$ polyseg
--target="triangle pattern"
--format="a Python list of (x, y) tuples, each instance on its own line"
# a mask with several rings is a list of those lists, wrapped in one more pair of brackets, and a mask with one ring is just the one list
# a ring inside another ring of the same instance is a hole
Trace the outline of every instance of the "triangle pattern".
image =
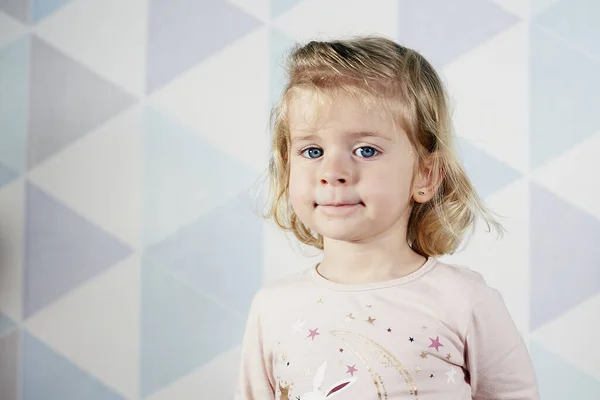
[[(38, 38), (34, 37), (32, 52), (31, 99), (29, 125), (29, 165), (34, 166), (66, 147), (120, 111), (132, 104), (133, 98), (95, 74), (59, 52)], [(63, 118), (66, 114), (70, 118)]]
[(229, 3), (260, 20), (266, 22), (270, 20), (271, 10), (271, 0), (225, 0)]
[[(249, 199), (245, 192), (223, 206), (202, 217), (196, 222), (178, 231), (175, 235), (147, 250), (147, 256), (156, 261), (186, 282), (196, 290), (238, 314), (242, 319), (247, 313), (253, 296), (260, 286), (262, 278), (262, 222), (252, 211)], [(204, 239), (199, 243), (199, 237)]]
[(26, 27), (21, 23), (1, 10), (0, 6), (0, 47), (4, 46), (14, 41), (26, 32)]
[(172, 277), (164, 270), (150, 261), (143, 260), (142, 266), (141, 355), (141, 393), (143, 397), (149, 396), (211, 360), (241, 341), (245, 321), (224, 310), (216, 303), (194, 291), (185, 281)]
[(270, 55), (269, 59), (270, 63), (269, 68), (270, 74), (270, 107), (273, 107), (277, 103), (285, 88), (286, 81), (287, 77), (285, 69), (285, 65), (288, 54), (294, 44), (294, 40), (290, 37), (276, 28), (271, 28), (269, 31)]
[(581, 399), (592, 400), (600, 398), (600, 381), (596, 380), (588, 375), (582, 372), (560, 357), (547, 351), (547, 350), (535, 343), (531, 345), (530, 350), (537, 376), (540, 383), (540, 398), (547, 400)]
[(514, 26), (498, 34), (476, 49), (466, 54), (444, 68), (445, 79), (452, 97), (453, 121), (457, 134), (522, 173), (529, 172), (529, 153), (528, 149), (529, 139), (529, 97), (528, 86), (529, 82), (528, 53), (527, 43), (529, 39), (528, 23), (519, 23)]
[(14, 327), (15, 327), (15, 323), (7, 316), (4, 314), (0, 312), (0, 336), (4, 335)]
[(450, 2), (431, 0), (399, 0), (400, 17), (399, 30), (399, 40), (423, 54), (434, 65), (445, 65), (481, 45), (499, 33), (517, 23), (519, 18), (492, 2), (476, 0), (457, 0)]
[(595, 377), (600, 382), (600, 347), (581, 345), (587, 343), (594, 343), (600, 335), (600, 326), (590, 322), (590, 316), (600, 315), (600, 294), (577, 306), (558, 319), (554, 320), (532, 333), (531, 337), (538, 343), (567, 360), (585, 374)]
[(600, 157), (598, 157), (598, 149), (600, 149), (600, 132), (593, 137), (578, 144), (571, 150), (564, 153), (538, 169), (532, 175), (533, 179), (562, 198), (590, 213), (600, 220), (600, 203), (597, 198), (600, 192), (600, 181), (597, 177), (597, 171), (600, 171)]
[(480, 196), (484, 198), (501, 189), (507, 185), (515, 181), (521, 177), (520, 173), (508, 165), (494, 158), (484, 151), (479, 149), (471, 144), (466, 139), (458, 140), (457, 147), (459, 155), (468, 175)]
[(124, 398), (73, 364), (27, 332), (23, 332), (23, 357), (22, 361), (23, 367), (23, 400), (59, 399), (64, 400), (124, 400)]
[[(220, 0), (206, 0), (200, 2), (196, 0), (183, 0), (175, 2), (168, 0), (149, 0), (149, 8), (147, 70), (147, 79), (146, 84), (147, 92), (152, 92), (191, 68), (260, 26), (261, 22), (233, 5)], [(212, 32), (211, 36), (205, 33)]]
[(400, 20), (397, 0), (372, 0), (368, 2), (360, 0), (344, 0), (343, 5), (343, 17), (341, 17), (340, 2), (336, 0), (303, 0), (278, 18), (274, 18), (271, 26), (278, 29), (299, 42), (305, 42), (316, 39), (322, 40), (364, 34), (378, 34), (393, 38), (397, 37), (397, 27)]
[(75, 143), (30, 172), (30, 180), (46, 191), (59, 199), (75, 211), (134, 248), (140, 247), (142, 174), (143, 160), (143, 150), (142, 112), (140, 107), (132, 107), (86, 135)]
[[(559, 316), (580, 303), (600, 292), (600, 270), (597, 263), (600, 258), (600, 248), (596, 246), (600, 233), (600, 221), (579, 209), (568, 204), (537, 184), (532, 182), (530, 203), (531, 211), (530, 243), (531, 269), (531, 314), (530, 328), (535, 329)], [(561, 293), (561, 296), (548, 296), (547, 293)]]
[[(589, 58), (557, 38), (532, 25), (531, 30), (531, 62), (530, 88), (531, 98), (531, 121), (530, 146), (532, 167), (538, 167), (584, 140), (600, 130), (600, 118), (596, 112), (600, 107), (600, 80), (597, 79), (600, 63)], [(577, 65), (577, 74), (573, 73), (573, 65)]]
[(16, 172), (8, 168), (0, 163), (0, 188), (5, 185), (11, 182), (20, 175), (16, 173)]
[(547, 9), (549, 8), (560, 0), (527, 0), (526, 3), (529, 3), (530, 11), (531, 9), (530, 16), (532, 17), (543, 12)]
[(31, 0), (0, 0), (0, 10), (24, 23), (28, 23), (30, 19), (30, 15), (29, 11), (30, 5)]
[(26, 322), (27, 330), (63, 356), (104, 383), (128, 399), (138, 398), (139, 327), (140, 287), (139, 257), (133, 255), (90, 281), (80, 286), (33, 317)]
[[(36, 28), (36, 34), (74, 60), (125, 91), (137, 97), (145, 96), (146, 39), (147, 35), (147, 0), (78, 0), (68, 4), (59, 11), (46, 19)], [(45, 4), (47, 0), (40, 0)], [(67, 0), (53, 0), (62, 2)]]
[(7, 169), (19, 174), (26, 170), (28, 105), (29, 101), (29, 65), (30, 39), (26, 37), (15, 41), (0, 50), (0, 99), (0, 131), (2, 135), (0, 150), (0, 162)]
[[(94, 277), (131, 253), (131, 249), (96, 226), (76, 214), (43, 191), (30, 183), (27, 188), (27, 206), (24, 303), (24, 313), (27, 318), (84, 282)], [(54, 279), (57, 275), (63, 279)]]
[(231, 366), (238, 366), (241, 354), (241, 349), (239, 345), (231, 350), (221, 354), (213, 360), (183, 377), (174, 383), (168, 386), (146, 399), (147, 400), (170, 400), (174, 399), (181, 400), (214, 399), (234, 399), (235, 393), (234, 394), (235, 386), (231, 383), (237, 381), (238, 368)]
[(25, 189), (24, 180), (20, 178), (0, 188), (0, 267), (0, 288), (0, 311), (14, 321), (19, 323), (22, 319), (23, 283), (24, 246), (25, 214)]
[[(267, 152), (269, 140), (268, 127), (268, 96), (269, 74), (268, 65), (269, 41), (267, 28), (261, 28), (250, 33), (180, 77), (152, 96), (152, 105), (202, 135), (205, 140), (224, 153), (257, 170), (265, 168), (263, 160), (267, 160)], [(223, 76), (236, 77), (233, 79), (222, 79)], [(200, 110), (210, 110), (210, 112), (197, 112)]]
[(597, 18), (600, 14), (600, 2), (587, 0), (561, 0), (554, 4), (542, 13), (534, 18), (534, 22), (554, 32), (567, 39), (576, 48), (585, 53), (589, 53), (596, 58), (600, 58), (600, 28), (597, 23)]
[(290, 10), (298, 4), (304, 0), (270, 0), (271, 17), (274, 18), (278, 17)]
[(19, 387), (21, 366), (20, 361), (21, 348), (20, 341), (20, 331), (16, 329), (7, 334), (0, 333), (0, 399), (5, 400), (19, 400), (20, 389)]
[(32, 16), (34, 21), (37, 22), (45, 18), (72, 0), (33, 0), (32, 9)]
[(217, 150), (198, 135), (175, 123), (154, 110), (147, 108), (144, 113), (144, 148), (145, 176), (143, 192), (143, 244), (150, 245), (158, 242), (195, 220), (200, 216), (250, 186), (256, 178), (255, 174), (245, 166)]

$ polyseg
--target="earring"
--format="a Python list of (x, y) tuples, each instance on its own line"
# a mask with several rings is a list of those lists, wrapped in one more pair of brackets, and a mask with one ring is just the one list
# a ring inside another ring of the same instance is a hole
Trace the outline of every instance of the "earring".
[(426, 193), (422, 191), (419, 191), (418, 193), (419, 195), (423, 195)]

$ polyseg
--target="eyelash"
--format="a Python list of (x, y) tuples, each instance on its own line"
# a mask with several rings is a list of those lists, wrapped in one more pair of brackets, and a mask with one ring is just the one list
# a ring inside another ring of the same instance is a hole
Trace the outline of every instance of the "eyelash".
[[(357, 150), (364, 149), (372, 149), (375, 153), (373, 156), (369, 157), (363, 157), (359, 156), (359, 157), (367, 159), (373, 158), (381, 153), (379, 150), (371, 146), (362, 146), (357, 148), (356, 148), (353, 153)], [(311, 158), (304, 155), (307, 151), (314, 149), (318, 149), (322, 151), (322, 150), (317, 147), (312, 146), (314, 147), (311, 147), (305, 148), (299, 151), (299, 155), (300, 155), (308, 159), (315, 159), (320, 157)]]

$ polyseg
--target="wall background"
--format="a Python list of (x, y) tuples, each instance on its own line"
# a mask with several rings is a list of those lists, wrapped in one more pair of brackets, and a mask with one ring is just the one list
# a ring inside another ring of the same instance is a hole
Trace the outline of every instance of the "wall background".
[(364, 2), (353, 0), (0, 0), (0, 400), (74, 399), (229, 399), (233, 392), (242, 333), (249, 300), (260, 284), (309, 266), (318, 258), (302, 256), (285, 237), (251, 213), (248, 191), (267, 165), (267, 113), (281, 86), (280, 56), (295, 40), (363, 33), (382, 33), (420, 51), (437, 65), (452, 94), (462, 158), (478, 189), (503, 220), (510, 233), (500, 242), (480, 228), (468, 249), (447, 259), (480, 271), (504, 294), (508, 307), (531, 348), (544, 399), (600, 399), (600, 246), (600, 156), (600, 3), (593, 0), (379, 0)]

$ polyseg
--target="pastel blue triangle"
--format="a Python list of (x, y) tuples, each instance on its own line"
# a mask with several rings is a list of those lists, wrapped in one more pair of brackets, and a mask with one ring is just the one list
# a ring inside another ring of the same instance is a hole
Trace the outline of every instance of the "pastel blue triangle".
[(303, 1), (304, 0), (270, 0), (271, 17), (274, 18), (278, 17), (283, 14), (290, 10)]
[(32, 9), (33, 21), (38, 22), (42, 19), (48, 16), (72, 0), (33, 0)]
[(1, 134), (0, 155), (0, 163), (4, 164), (7, 168), (17, 173), (21, 173), (26, 170), (27, 162), (27, 128), (29, 101), (29, 66), (31, 45), (29, 37), (23, 37), (0, 49), (0, 130)]
[[(568, 361), (557, 355), (552, 353), (535, 343), (530, 344), (530, 351), (538, 379), (540, 392), (540, 398), (544, 400), (563, 400), (567, 399), (590, 400), (595, 400), (600, 399), (600, 381), (589, 375), (577, 368)], [(570, 340), (566, 336), (564, 340)]]
[(285, 64), (287, 60), (287, 56), (295, 43), (293, 39), (275, 28), (271, 28), (269, 32), (270, 58), (270, 104), (272, 106), (278, 101), (286, 82), (286, 77)]
[(600, 2), (596, 0), (563, 0), (555, 3), (546, 10), (535, 17), (533, 21), (537, 24), (546, 28), (562, 37), (572, 44), (574, 48), (585, 50), (596, 57), (600, 57), (600, 26), (597, 19), (600, 15)]
[[(593, 216), (559, 198), (549, 191), (534, 183), (530, 183), (530, 269), (531, 273), (530, 286), (531, 306), (530, 313), (530, 329), (533, 330), (563, 314), (567, 311), (600, 292), (600, 270), (598, 262), (600, 258), (600, 248), (597, 243), (600, 236), (600, 221)], [(551, 297), (547, 293), (561, 293)]]
[(185, 280), (174, 277), (161, 267), (144, 258), (142, 263), (141, 302), (141, 384), (140, 393), (145, 398), (153, 394), (186, 374), (210, 361), (219, 354), (241, 342), (245, 321), (224, 309), (218, 304), (196, 292)]
[(233, 5), (221, 0), (180, 0), (176, 1), (154, 0), (149, 0), (149, 14), (147, 48), (147, 92), (152, 92), (234, 42), (261, 26), (262, 22)]
[(23, 337), (23, 353), (22, 357), (23, 371), (23, 400), (124, 400), (124, 398), (92, 376), (78, 367), (70, 361), (57, 353), (42, 342), (25, 331)]
[(457, 149), (462, 162), (470, 178), (478, 193), (482, 197), (486, 197), (503, 188), (521, 177), (520, 173), (505, 163), (497, 159), (483, 150), (477, 148), (464, 139), (459, 139), (457, 145)]
[(28, 182), (27, 195), (24, 276), (24, 316), (27, 318), (59, 297), (111, 267), (131, 253), (132, 249), (104, 230), (79, 215), (39, 188)]
[(4, 314), (0, 312), (0, 335), (3, 335), (14, 327), (15, 327), (15, 323), (7, 316)]
[(501, 32), (513, 26), (519, 22), (518, 18), (493, 2), (477, 0), (428, 1), (420, 0), (398, 0), (399, 19), (398, 28), (399, 39), (401, 43), (416, 49), (428, 59), (434, 65), (440, 67), (448, 64), (462, 55), (482, 45)]
[(600, 130), (600, 119), (597, 114), (600, 109), (600, 80), (598, 76), (600, 69), (600, 62), (593, 60), (567, 44), (564, 40), (546, 32), (532, 23), (530, 39), (530, 69), (531, 99), (530, 158), (532, 167), (538, 167), (567, 151), (577, 144), (592, 136)]
[(144, 111), (144, 149), (145, 165), (143, 231), (142, 235), (144, 244), (150, 245), (159, 241), (171, 234), (168, 230), (175, 223), (189, 224), (188, 216), (195, 214), (200, 207), (209, 208), (217, 206), (238, 193), (251, 187), (260, 175), (237, 160), (216, 149), (196, 133), (190, 131), (158, 112), (149, 108)]
[(5, 400), (19, 400), (23, 398), (19, 396), (21, 384), (21, 333), (19, 329), (14, 329), (9, 332), (2, 332), (0, 329), (0, 399)]
[[(171, 237), (149, 249), (147, 253), (148, 257), (156, 261), (200, 292), (230, 309), (236, 311), (242, 319), (247, 314), (252, 297), (261, 285), (262, 275), (263, 222), (254, 213), (247, 194), (243, 193), (236, 198), (213, 211)], [(203, 238), (200, 242), (197, 238)]]
[(0, 188), (9, 183), (19, 176), (19, 174), (4, 165), (0, 162)]

